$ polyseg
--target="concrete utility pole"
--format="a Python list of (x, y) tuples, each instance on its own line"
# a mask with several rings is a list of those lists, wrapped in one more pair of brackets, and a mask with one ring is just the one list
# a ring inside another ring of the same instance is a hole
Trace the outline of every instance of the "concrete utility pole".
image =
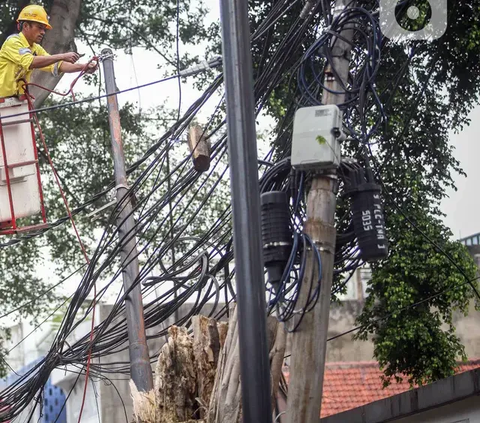
[(231, 182), (237, 297), (242, 400), (243, 410), (243, 422), (248, 423), (268, 423), (272, 421), (270, 380), (270, 369), (266, 333), (266, 308), (260, 216), (260, 197), (259, 190), (253, 83), (253, 75), (247, 1), (243, 0), (221, 0), (221, 15), (223, 56), (227, 111), (228, 146)]
[[(336, 233), (334, 223), (336, 204), (337, 175), (335, 170), (328, 170), (314, 177), (307, 199), (307, 219), (304, 231), (312, 238), (320, 252), (322, 261), (322, 279), (319, 299), (313, 310), (306, 314), (297, 331), (293, 333), (288, 396), (287, 423), (309, 423), (318, 422), (320, 418), (327, 343), (329, 315), (335, 249)], [(333, 60), (325, 75), (325, 87), (334, 92), (344, 92), (343, 84), (337, 80), (331, 70), (332, 66), (345, 84), (348, 78), (351, 46), (348, 42), (354, 37), (352, 29), (340, 32), (343, 39), (332, 39)], [(312, 272), (313, 254), (310, 254), (299, 298), (299, 307), (303, 307), (308, 299), (310, 286), (317, 281), (318, 271)], [(340, 104), (344, 102), (345, 94), (333, 94), (326, 89), (323, 93), (323, 104)], [(352, 0), (337, 0), (334, 16), (346, 7), (353, 7)]]
[[(134, 224), (130, 199), (124, 200), (128, 190), (120, 120), (118, 104), (116, 95), (109, 95), (108, 104), (109, 119), (117, 197), (117, 204), (121, 205), (117, 218), (119, 242), (124, 242), (120, 255), (122, 263), (127, 263), (122, 273), (124, 288), (125, 292), (131, 291), (125, 301), (129, 342), (131, 377), (139, 391), (147, 392), (153, 389), (153, 377), (146, 338), (142, 297), (140, 285), (138, 285), (130, 291), (132, 285), (139, 273), (139, 267), (135, 236), (131, 236)], [(111, 49), (104, 49), (101, 54), (106, 57), (103, 62), (107, 95), (117, 92), (112, 55)], [(125, 240), (125, 235), (129, 240)]]

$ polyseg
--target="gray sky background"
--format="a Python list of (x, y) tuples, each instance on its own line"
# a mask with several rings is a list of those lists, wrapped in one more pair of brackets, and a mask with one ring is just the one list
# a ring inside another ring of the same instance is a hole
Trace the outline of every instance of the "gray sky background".
[(455, 182), (459, 191), (448, 190), (449, 197), (442, 202), (442, 209), (446, 215), (445, 222), (452, 230), (455, 238), (460, 238), (469, 236), (480, 232), (480, 223), (476, 220), (480, 210), (480, 199), (476, 191), (478, 182), (480, 179), (480, 167), (479, 163), (480, 151), (480, 143), (478, 143), (478, 135), (480, 132), (480, 106), (477, 106), (470, 114), (471, 122), (470, 126), (466, 128), (459, 134), (451, 134), (450, 139), (452, 144), (455, 148), (455, 156), (460, 162), (462, 167), (467, 174), (466, 178), (455, 174)]

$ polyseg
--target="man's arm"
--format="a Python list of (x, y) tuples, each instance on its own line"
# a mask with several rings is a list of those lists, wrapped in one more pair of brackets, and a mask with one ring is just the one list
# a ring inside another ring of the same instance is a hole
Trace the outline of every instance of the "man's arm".
[[(77, 66), (73, 64), (79, 59), (79, 54), (72, 52), (67, 53), (50, 55), (35, 56), (30, 66), (31, 69), (45, 68), (60, 61), (63, 61), (61, 68), (62, 68), (64, 63), (67, 64), (72, 64), (72, 66)], [(82, 67), (78, 70), (80, 70), (84, 67)], [(64, 72), (68, 71), (62, 70)]]
[[(59, 68), (60, 72), (65, 73), (73, 73), (82, 71), (85, 68), (86, 64), (76, 63), (69, 63), (65, 61), (63, 62), (62, 62)], [(89, 73), (94, 73), (97, 68), (97, 64), (93, 62), (91, 63), (90, 63), (86, 72)]]
[(59, 69), (61, 73), (73, 73), (82, 71), (86, 64), (62, 62)]

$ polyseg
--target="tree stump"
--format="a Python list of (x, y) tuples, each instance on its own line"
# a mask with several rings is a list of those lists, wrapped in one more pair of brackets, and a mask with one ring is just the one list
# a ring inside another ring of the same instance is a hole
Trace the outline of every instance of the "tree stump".
[(155, 373), (155, 399), (159, 421), (167, 423), (185, 422), (193, 418), (197, 409), (196, 394), (196, 374), (192, 341), (185, 328), (181, 328), (173, 326), (169, 328), (169, 338), (166, 344), (163, 346), (159, 356)]
[[(242, 419), (240, 365), (238, 334), (238, 323), (237, 310), (236, 308), (230, 319), (226, 341), (219, 360), (216, 376), (214, 389), (212, 394), (207, 421), (209, 423), (240, 423)], [(275, 402), (283, 364), (286, 342), (286, 335), (283, 324), (279, 324), (275, 318), (270, 316), (267, 320), (267, 339), (269, 347), (269, 355), (271, 370), (272, 406)]]
[(207, 423), (236, 423), (241, 422), (241, 404), (240, 369), (238, 334), (238, 326), (237, 309), (236, 307), (230, 319), (225, 345), (222, 350), (218, 366), (207, 419)]
[[(228, 324), (201, 316), (196, 316), (192, 318), (193, 336), (188, 334), (186, 329), (173, 326), (169, 329), (169, 339), (160, 352), (156, 368), (154, 391), (147, 393), (139, 393), (131, 382), (132, 395), (134, 402), (134, 416), (139, 423), (240, 423), (242, 418), (238, 324), (237, 312), (235, 308)], [(272, 392), (272, 404), (276, 397), (285, 352), (286, 338), (283, 326), (273, 316), (267, 319), (267, 332), (271, 370)]]
[[(199, 416), (202, 420), (206, 417), (207, 411), (214, 385), (217, 366), (221, 350), (225, 342), (225, 336), (220, 337), (219, 327), (227, 327), (227, 323), (217, 323), (215, 319), (210, 319), (203, 316), (194, 316), (192, 320), (193, 330), (193, 350), (196, 368), (197, 386), (197, 400), (200, 407)], [(221, 328), (220, 332), (225, 332), (225, 329)]]

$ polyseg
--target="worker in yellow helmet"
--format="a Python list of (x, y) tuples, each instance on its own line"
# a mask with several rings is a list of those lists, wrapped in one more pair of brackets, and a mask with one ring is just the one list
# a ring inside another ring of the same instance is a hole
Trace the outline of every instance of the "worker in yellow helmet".
[[(29, 82), (34, 69), (50, 72), (56, 77), (61, 73), (72, 73), (82, 71), (86, 65), (77, 63), (80, 57), (77, 53), (73, 52), (51, 55), (47, 53), (39, 43), (43, 40), (46, 31), (52, 29), (45, 9), (38, 5), (29, 5), (22, 10), (17, 20), (19, 33), (9, 36), (0, 50), (0, 97), (9, 97), (23, 94), (25, 81)], [(93, 73), (97, 68), (97, 64), (91, 63), (87, 73)]]

